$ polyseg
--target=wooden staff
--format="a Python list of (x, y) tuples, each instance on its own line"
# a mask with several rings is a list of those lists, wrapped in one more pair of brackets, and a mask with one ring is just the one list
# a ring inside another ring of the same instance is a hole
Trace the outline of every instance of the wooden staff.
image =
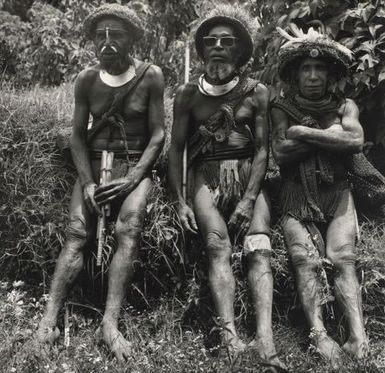
[[(182, 166), (183, 168), (182, 181), (182, 194), (184, 199), (186, 200), (187, 196), (187, 145), (185, 145), (183, 155), (183, 162)], [(189, 41), (188, 37), (186, 41), (185, 54), (185, 68), (184, 81), (186, 85), (189, 81), (190, 59), (190, 52)]]
[[(96, 265), (101, 267), (102, 261), (102, 253), (103, 247), (105, 243), (106, 237), (105, 233), (106, 229), (106, 217), (109, 217), (111, 212), (110, 208), (110, 204), (104, 204), (101, 208), (102, 215), (98, 217), (97, 234), (97, 258)], [(106, 183), (111, 180), (113, 162), (114, 154), (113, 152), (102, 151), (101, 163), (100, 168), (100, 185), (104, 185)]]

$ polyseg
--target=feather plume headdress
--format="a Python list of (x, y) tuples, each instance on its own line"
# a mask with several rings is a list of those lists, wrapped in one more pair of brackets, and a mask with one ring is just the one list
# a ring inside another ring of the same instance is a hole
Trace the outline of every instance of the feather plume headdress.
[(277, 26), (277, 30), (287, 41), (282, 45), (278, 54), (278, 69), (280, 77), (283, 81), (289, 82), (291, 77), (291, 72), (296, 71), (295, 67), (299, 65), (300, 61), (306, 58), (319, 58), (324, 60), (331, 65), (332, 69), (335, 73), (337, 79), (341, 79), (348, 74), (350, 62), (353, 60), (353, 52), (341, 44), (333, 40), (326, 34), (318, 32), (312, 27), (305, 33), (293, 23), (289, 26), (293, 36)]

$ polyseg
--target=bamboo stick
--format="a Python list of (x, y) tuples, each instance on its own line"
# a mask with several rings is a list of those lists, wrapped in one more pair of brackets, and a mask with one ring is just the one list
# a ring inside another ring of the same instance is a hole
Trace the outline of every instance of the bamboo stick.
[[(102, 259), (102, 253), (104, 242), (105, 235), (105, 231), (106, 215), (105, 206), (101, 206), (102, 215), (98, 217), (97, 234), (97, 256), (96, 265), (101, 267)], [(106, 181), (106, 175), (107, 161), (108, 151), (102, 151), (101, 163), (100, 168), (100, 185), (103, 185)]]
[[(183, 167), (182, 176), (182, 194), (184, 199), (186, 200), (187, 196), (187, 145), (185, 145), (183, 153), (183, 158), (182, 169)], [(184, 81), (186, 85), (189, 81), (190, 61), (190, 49), (188, 37), (186, 41), (185, 54), (185, 68)]]

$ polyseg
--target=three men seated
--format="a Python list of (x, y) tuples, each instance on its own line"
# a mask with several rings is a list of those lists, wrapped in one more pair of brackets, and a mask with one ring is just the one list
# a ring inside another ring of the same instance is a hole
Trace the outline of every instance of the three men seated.
[[(170, 188), (174, 195), (183, 229), (202, 234), (207, 253), (209, 284), (216, 311), (222, 324), (222, 339), (234, 354), (251, 348), (268, 364), (285, 369), (276, 352), (272, 332), (273, 279), (270, 264), (270, 201), (264, 182), (269, 154), (269, 90), (261, 83), (249, 77), (245, 66), (253, 54), (252, 19), (237, 7), (219, 6), (201, 21), (195, 32), (195, 47), (205, 70), (196, 83), (182, 85), (176, 92), (168, 169)], [(163, 75), (158, 67), (138, 60), (131, 56), (133, 44), (142, 34), (141, 22), (131, 9), (115, 4), (107, 4), (95, 10), (84, 22), (85, 32), (94, 43), (99, 64), (80, 72), (75, 85), (75, 104), (71, 149), (78, 176), (71, 199), (66, 242), (57, 262), (46, 311), (38, 330), (39, 341), (52, 343), (58, 338), (57, 317), (68, 290), (83, 266), (83, 250), (94, 234), (97, 218), (107, 206), (116, 223), (117, 249), (110, 265), (106, 308), (99, 332), (102, 339), (121, 362), (131, 355), (130, 344), (118, 330), (118, 317), (126, 289), (132, 278), (151, 182), (151, 170), (162, 148), (164, 139), (163, 108)], [(289, 253), (295, 269), (300, 299), (311, 329), (311, 338), (319, 353), (338, 368), (343, 350), (325, 333), (319, 292), (320, 286), (316, 273), (323, 255), (334, 264), (336, 297), (349, 325), (349, 337), (342, 349), (361, 359), (368, 349), (363, 323), (360, 287), (355, 272), (357, 226), (354, 203), (347, 179), (347, 169), (342, 159), (362, 149), (363, 132), (358, 119), (358, 109), (354, 102), (329, 92), (330, 82), (347, 74), (351, 56), (350, 50), (311, 29), (295, 38), (281, 31), (290, 40), (279, 50), (279, 75), (288, 85), (290, 94), (273, 102), (271, 111), (273, 155), (280, 168), (282, 184), (279, 200), (281, 222)], [(248, 271), (247, 275), (256, 323), (255, 339), (246, 346), (237, 333), (234, 321), (234, 303), (235, 283), (230, 263), (233, 243), (241, 238)], [(112, 179), (99, 186), (102, 152), (113, 153)], [(188, 195), (182, 194), (183, 152), (187, 145)], [(93, 119), (91, 129), (87, 129), (90, 114)]]

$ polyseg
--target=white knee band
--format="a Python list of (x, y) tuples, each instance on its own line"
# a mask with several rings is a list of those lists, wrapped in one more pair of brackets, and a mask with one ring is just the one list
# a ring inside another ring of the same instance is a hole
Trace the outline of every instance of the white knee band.
[(247, 255), (251, 253), (258, 252), (262, 253), (271, 252), (271, 247), (270, 238), (265, 234), (255, 234), (247, 236), (246, 236), (244, 240), (244, 245), (243, 249), (244, 255)]

